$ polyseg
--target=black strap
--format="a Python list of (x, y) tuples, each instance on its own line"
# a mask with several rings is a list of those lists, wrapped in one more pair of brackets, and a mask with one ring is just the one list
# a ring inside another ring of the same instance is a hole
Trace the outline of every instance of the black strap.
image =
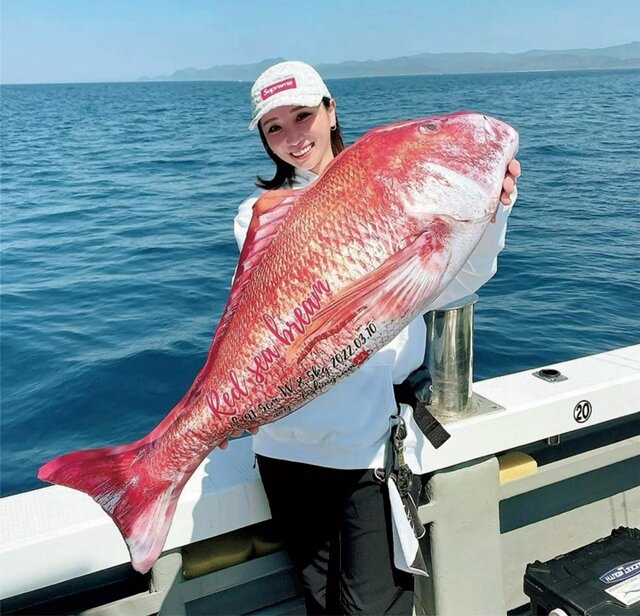
[(427, 405), (418, 400), (409, 382), (405, 380), (402, 384), (394, 385), (394, 393), (397, 404), (407, 404), (413, 408), (413, 416), (416, 423), (424, 435), (432, 445), (436, 449), (443, 445), (451, 436), (442, 425), (430, 412)]
[(436, 449), (443, 445), (451, 436), (437, 419), (431, 414), (426, 405), (419, 403), (414, 409), (413, 417), (416, 423), (425, 436)]

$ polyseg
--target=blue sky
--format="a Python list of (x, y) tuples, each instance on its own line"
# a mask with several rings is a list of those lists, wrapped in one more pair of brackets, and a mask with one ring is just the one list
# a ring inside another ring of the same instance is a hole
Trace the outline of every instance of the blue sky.
[(299, 2), (285, 0), (13, 0), (1, 0), (1, 80), (5, 83), (30, 83), (134, 80), (144, 75), (155, 76), (186, 67), (205, 68), (221, 64), (242, 64), (280, 56), (314, 63), (387, 58), (424, 52), (495, 51), (518, 52), (534, 48), (561, 49), (615, 45), (640, 39), (640, 0), (323, 0)]

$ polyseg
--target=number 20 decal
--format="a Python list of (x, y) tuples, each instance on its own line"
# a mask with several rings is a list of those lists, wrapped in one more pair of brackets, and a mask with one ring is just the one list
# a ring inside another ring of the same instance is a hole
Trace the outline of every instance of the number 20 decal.
[(573, 414), (575, 421), (579, 423), (583, 423), (587, 421), (590, 417), (592, 413), (592, 406), (590, 402), (586, 400), (582, 400), (574, 407)]

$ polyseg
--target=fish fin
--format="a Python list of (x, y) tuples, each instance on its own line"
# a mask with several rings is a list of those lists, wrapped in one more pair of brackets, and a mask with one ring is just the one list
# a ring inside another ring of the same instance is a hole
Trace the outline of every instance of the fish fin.
[(267, 191), (254, 203), (252, 218), (249, 225), (235, 274), (234, 286), (243, 282), (247, 274), (260, 263), (267, 249), (280, 228), (283, 220), (289, 213), (292, 207), (301, 196), (306, 192), (306, 187), (298, 190), (283, 190)]
[(226, 305), (215, 332), (209, 353), (209, 358), (213, 355), (236, 309), (243, 290), (249, 279), (252, 271), (262, 260), (266, 252), (281, 226), (282, 221), (287, 217), (292, 207), (296, 203), (298, 198), (306, 192), (306, 188), (294, 190), (278, 190), (266, 191), (256, 202), (253, 207), (253, 212), (236, 270), (234, 279)]
[(305, 356), (316, 344), (343, 329), (346, 323), (350, 323), (350, 329), (355, 332), (372, 321), (376, 323), (394, 321), (405, 316), (416, 303), (416, 296), (420, 298), (419, 304), (426, 307), (429, 301), (435, 297), (450, 258), (448, 247), (439, 241), (436, 250), (432, 239), (427, 233), (418, 236), (404, 249), (393, 255), (377, 268), (357, 281), (343, 289), (314, 316), (303, 337), (295, 341), (287, 350), (285, 356), (290, 362), (298, 352)]
[(89, 494), (105, 511), (112, 518), (126, 542), (134, 569), (145, 574), (160, 555), (172, 520), (180, 493), (188, 477), (188, 473), (182, 473), (172, 481), (160, 478), (161, 473), (150, 473), (144, 460), (148, 445), (137, 442), (127, 445), (72, 452), (58, 457), (43, 465), (38, 472), (38, 479), (73, 488)]

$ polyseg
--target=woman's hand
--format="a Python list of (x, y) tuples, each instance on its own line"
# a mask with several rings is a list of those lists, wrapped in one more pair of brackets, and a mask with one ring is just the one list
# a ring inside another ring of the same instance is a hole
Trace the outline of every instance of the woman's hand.
[(507, 168), (507, 172), (504, 178), (500, 200), (504, 205), (511, 205), (511, 196), (515, 189), (516, 182), (521, 173), (521, 167), (519, 161), (516, 159), (512, 159)]
[[(229, 439), (225, 439), (218, 444), (219, 449), (226, 449), (229, 443)], [(245, 430), (254, 436), (258, 432), (259, 428), (257, 427), (252, 427)], [(238, 437), (243, 435), (245, 431), (243, 430), (232, 432), (231, 436)]]

